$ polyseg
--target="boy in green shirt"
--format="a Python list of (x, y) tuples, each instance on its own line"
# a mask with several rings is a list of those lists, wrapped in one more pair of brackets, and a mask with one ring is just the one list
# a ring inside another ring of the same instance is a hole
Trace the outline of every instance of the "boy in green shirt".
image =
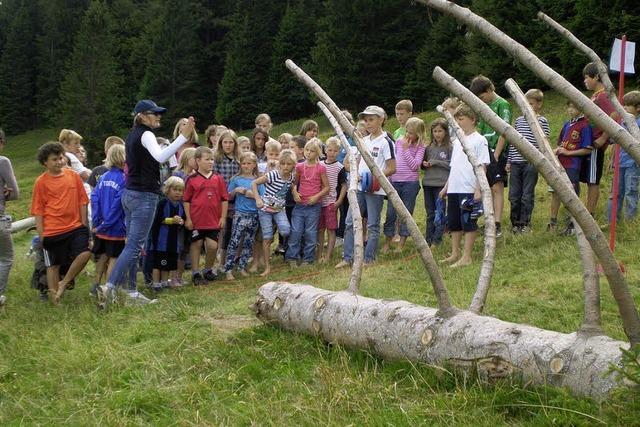
[[(478, 132), (487, 139), (490, 153), (490, 163), (486, 170), (487, 178), (492, 189), (496, 229), (497, 238), (502, 236), (501, 224), (504, 202), (504, 190), (507, 185), (508, 175), (506, 171), (507, 153), (508, 152), (504, 136), (500, 135), (486, 123), (484, 119), (480, 119), (477, 126)], [(490, 79), (482, 75), (478, 75), (472, 80), (469, 90), (484, 102), (501, 118), (506, 122), (511, 124), (512, 116), (512, 108), (508, 101), (498, 95), (495, 91), (495, 87)]]
[(395, 107), (395, 114), (398, 121), (400, 125), (400, 127), (394, 131), (393, 136), (394, 140), (397, 140), (402, 137), (406, 134), (406, 130), (405, 125), (408, 119), (412, 117), (412, 112), (413, 106), (411, 100), (405, 99), (398, 102)]

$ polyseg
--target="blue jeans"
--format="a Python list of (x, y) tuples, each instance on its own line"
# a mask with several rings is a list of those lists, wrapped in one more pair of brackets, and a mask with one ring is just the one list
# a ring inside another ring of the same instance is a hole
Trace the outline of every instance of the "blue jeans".
[[(374, 261), (376, 256), (380, 232), (380, 221), (381, 213), (385, 196), (371, 193), (357, 192), (358, 202), (362, 216), (366, 211), (367, 219), (367, 226), (368, 234), (367, 243), (364, 252), (364, 262), (369, 263)], [(352, 212), (353, 207), (350, 207), (346, 220), (346, 225), (344, 241), (344, 248), (343, 259), (350, 263), (353, 261), (354, 239)]]
[(428, 244), (440, 244), (444, 233), (445, 225), (436, 226), (435, 222), (436, 208), (436, 201), (439, 197), (439, 194), (443, 187), (429, 186), (423, 186), (424, 194), (424, 202), (426, 214), (426, 240)]
[(287, 237), (290, 233), (291, 228), (286, 214), (286, 210), (284, 208), (282, 211), (271, 213), (260, 210), (258, 212), (258, 216), (264, 240), (273, 240), (274, 235), (273, 222), (275, 219), (279, 234), (283, 237)]
[(301, 251), (302, 238), (304, 237), (304, 245), (302, 249), (303, 261), (311, 263), (315, 261), (315, 255), (317, 238), (317, 234), (321, 211), (321, 207), (319, 203), (312, 205), (308, 205), (296, 204), (292, 212), (291, 231), (288, 242), (288, 247), (284, 259), (290, 261), (297, 260)]
[(519, 162), (517, 163), (512, 163), (509, 178), (509, 193), (508, 195), (511, 207), (510, 219), (513, 227), (530, 225), (532, 213), (534, 208), (535, 194), (535, 189), (538, 179), (538, 173), (535, 167), (527, 162)]
[(9, 274), (12, 267), (14, 257), (13, 244), (11, 234), (11, 227), (12, 221), (11, 217), (0, 214), (0, 295), (4, 294), (7, 287)]
[[(621, 221), (622, 217), (623, 204), (624, 206), (624, 220), (632, 220), (637, 215), (638, 195), (638, 187), (640, 179), (640, 168), (636, 165), (629, 167), (619, 167), (619, 174), (618, 196), (617, 211), (617, 219)], [(612, 202), (613, 192), (612, 190), (608, 204), (608, 215), (609, 221), (611, 221), (612, 215)]]
[(146, 243), (155, 215), (156, 208), (159, 198), (158, 194), (149, 192), (142, 192), (126, 189), (122, 193), (121, 201), (125, 214), (125, 224), (127, 232), (127, 238), (125, 246), (122, 252), (118, 258), (108, 279), (107, 285), (113, 287), (117, 284), (123, 283), (127, 273), (137, 270), (138, 261), (141, 252)]
[[(411, 182), (393, 182), (393, 186), (396, 190), (400, 198), (407, 209), (413, 215), (416, 200), (420, 187), (419, 181), (413, 181)], [(386, 219), (384, 225), (384, 235), (388, 237), (394, 236), (395, 232), (395, 227), (397, 216), (396, 210), (391, 202), (388, 201), (387, 206)], [(408, 237), (410, 234), (404, 221), (401, 221), (399, 233), (400, 237)]]

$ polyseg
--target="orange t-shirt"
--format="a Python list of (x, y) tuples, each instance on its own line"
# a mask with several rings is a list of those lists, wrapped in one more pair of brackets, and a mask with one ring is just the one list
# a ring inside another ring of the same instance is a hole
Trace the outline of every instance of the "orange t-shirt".
[(31, 215), (43, 216), (44, 229), (43, 236), (48, 237), (62, 234), (73, 230), (82, 226), (80, 214), (80, 207), (89, 203), (88, 198), (79, 174), (70, 169), (64, 168), (61, 175), (54, 176), (46, 172), (38, 177), (34, 185), (31, 208)]

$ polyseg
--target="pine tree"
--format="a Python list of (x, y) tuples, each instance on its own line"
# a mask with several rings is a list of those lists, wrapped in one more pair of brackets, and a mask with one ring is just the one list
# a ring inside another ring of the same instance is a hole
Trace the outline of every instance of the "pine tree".
[(270, 71), (265, 90), (265, 97), (267, 101), (267, 109), (273, 120), (279, 120), (305, 116), (316, 109), (306, 88), (297, 81), (284, 65), (285, 60), (289, 58), (304, 69), (311, 69), (311, 51), (315, 42), (316, 24), (320, 10), (319, 3), (314, 0), (292, 0), (287, 6), (274, 40)]
[(61, 127), (71, 128), (82, 134), (89, 153), (94, 160), (102, 156), (102, 145), (105, 137), (118, 131), (128, 123), (122, 90), (123, 86), (123, 79), (115, 58), (114, 37), (112, 31), (113, 23), (105, 2), (99, 0), (93, 0), (81, 21), (71, 57), (68, 61), (60, 92), (60, 112), (59, 123)]
[(283, 12), (283, 5), (278, 0), (266, 0), (262, 2), (255, 2), (251, 0), (238, 1), (231, 30), (229, 34), (231, 39), (226, 59), (224, 74), (219, 87), (216, 114), (217, 121), (233, 127), (252, 127), (256, 115), (264, 111), (266, 104), (264, 87), (267, 81), (271, 59), (267, 53), (272, 52), (273, 36), (273, 29), (276, 28)]
[(21, 1), (13, 5), (14, 9), (6, 30), (6, 36), (0, 57), (0, 125), (7, 133), (18, 133), (30, 129), (34, 123), (33, 99), (35, 88), (35, 71), (32, 59), (34, 55), (34, 16), (31, 3), (27, 1)]

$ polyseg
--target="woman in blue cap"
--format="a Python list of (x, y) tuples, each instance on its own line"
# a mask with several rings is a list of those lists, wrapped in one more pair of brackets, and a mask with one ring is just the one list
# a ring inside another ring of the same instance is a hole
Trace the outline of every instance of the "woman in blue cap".
[[(126, 273), (136, 266), (141, 251), (144, 246), (155, 215), (155, 211), (161, 192), (160, 165), (168, 160), (181, 146), (185, 144), (195, 128), (194, 118), (190, 116), (187, 122), (181, 129), (180, 135), (167, 147), (161, 149), (152, 130), (160, 127), (161, 116), (167, 110), (151, 100), (141, 100), (135, 105), (133, 127), (125, 140), (127, 172), (125, 187), (121, 199), (125, 214), (127, 237), (125, 247), (115, 264), (106, 284), (98, 288), (98, 307), (103, 308), (115, 298), (115, 285), (121, 283)], [(141, 304), (153, 302), (134, 289), (127, 294), (131, 299)]]

